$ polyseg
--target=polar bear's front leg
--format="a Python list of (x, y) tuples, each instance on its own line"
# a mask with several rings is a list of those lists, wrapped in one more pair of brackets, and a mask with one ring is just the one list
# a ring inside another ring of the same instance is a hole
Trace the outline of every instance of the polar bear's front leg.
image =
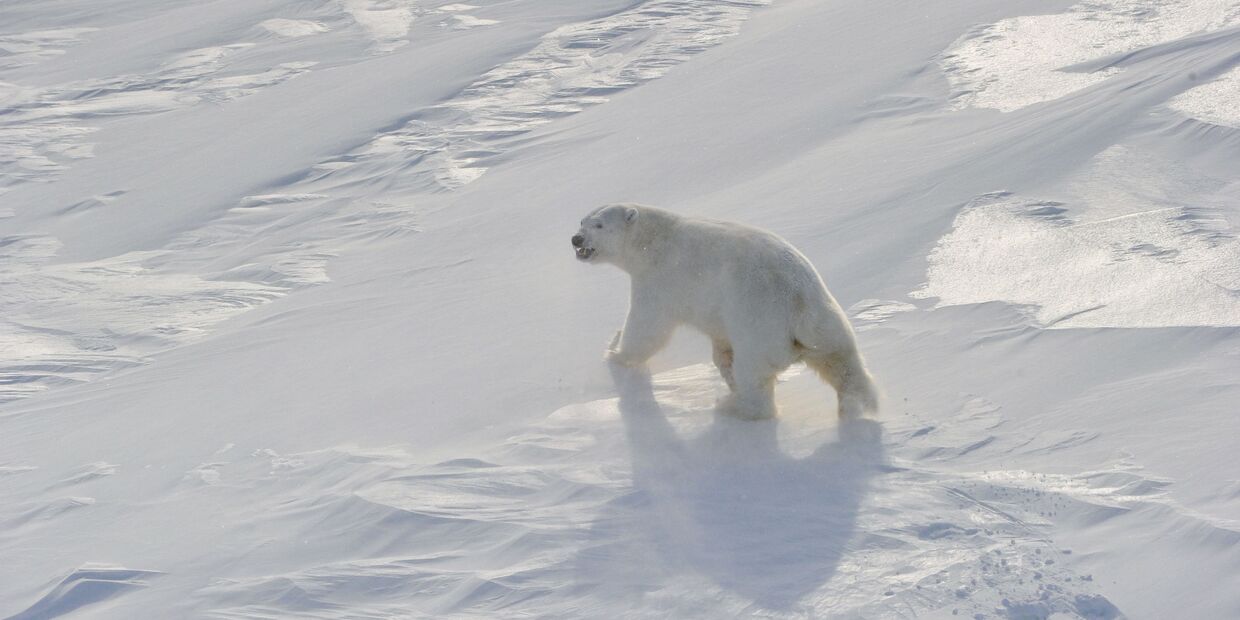
[(658, 313), (654, 308), (633, 302), (623, 329), (614, 337), (606, 357), (610, 361), (627, 366), (640, 366), (666, 345), (674, 326), (672, 322)]

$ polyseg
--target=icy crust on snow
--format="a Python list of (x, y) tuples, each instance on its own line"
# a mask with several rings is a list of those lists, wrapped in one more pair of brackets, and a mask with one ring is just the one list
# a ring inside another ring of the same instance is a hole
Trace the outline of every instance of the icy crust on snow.
[(1219, 77), (1207, 83), (1185, 91), (1168, 102), (1170, 108), (1188, 117), (1207, 123), (1236, 129), (1240, 129), (1240, 65)]
[(1192, 34), (1240, 25), (1240, 3), (1235, 0), (1105, 0), (1082, 2), (1059, 14), (1015, 17), (977, 28), (963, 36), (944, 52), (940, 60), (953, 89), (953, 106), (957, 109), (969, 107), (989, 108), (1009, 112), (1037, 103), (1056, 99), (1106, 79), (1120, 70), (1115, 68), (1087, 71), (1073, 70), (1074, 65), (1182, 38)]
[(1101, 153), (1066, 185), (1066, 200), (1047, 200), (999, 192), (978, 197), (957, 216), (951, 230), (930, 253), (926, 287), (911, 294), (919, 298), (937, 298), (940, 306), (1001, 301), (1032, 306), (1039, 322), (1052, 328), (1101, 327), (1240, 326), (1240, 242), (1224, 214), (1240, 207), (1235, 185), (1195, 174), (1185, 167), (1126, 146), (1114, 146)]
[[(589, 21), (563, 26), (550, 33), (532, 50), (492, 69), (451, 99), (419, 113), (403, 128), (374, 138), (361, 149), (313, 167), (302, 180), (268, 194), (249, 196), (208, 226), (185, 232), (165, 248), (87, 263), (56, 263), (57, 240), (43, 235), (0, 239), (0, 249), (10, 260), (0, 267), (0, 280), (11, 293), (0, 301), (0, 343), (13, 352), (0, 365), (0, 402), (27, 396), (57, 384), (79, 382), (101, 371), (143, 363), (152, 353), (200, 338), (209, 327), (299, 287), (327, 282), (327, 262), (349, 243), (418, 232), (422, 211), (411, 204), (419, 193), (457, 189), (484, 174), (486, 158), (504, 152), (512, 137), (604, 101), (612, 94), (664, 75), (671, 67), (737, 33), (743, 20), (764, 1), (662, 0)], [(75, 158), (92, 156), (90, 118), (158, 113), (203, 102), (222, 103), (270, 87), (311, 69), (316, 62), (287, 62), (259, 74), (229, 75), (230, 58), (260, 43), (241, 43), (190, 50), (168, 60), (152, 75), (125, 75), (40, 89), (0, 84), (0, 97), (14, 109), (0, 120), (0, 186), (52, 179)], [(377, 40), (374, 52), (392, 52), (407, 32), (413, 4), (342, 0), (341, 6)], [(284, 38), (320, 33), (315, 21), (266, 19), (259, 26)], [(493, 25), (496, 21), (461, 17), (478, 7), (458, 3), (436, 9), (462, 27)], [(105, 207), (126, 193), (121, 189), (70, 205), (65, 214)], [(68, 45), (77, 39), (29, 36), (45, 45)], [(265, 231), (256, 243), (254, 230)]]

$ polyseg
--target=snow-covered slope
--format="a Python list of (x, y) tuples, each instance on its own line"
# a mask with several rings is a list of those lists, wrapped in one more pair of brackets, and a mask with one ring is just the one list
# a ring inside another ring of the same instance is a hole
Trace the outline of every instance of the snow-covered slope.
[[(413, 0), (10, 0), (0, 3), (0, 561), (0, 618), (702, 617), (1230, 618), (1240, 616), (1240, 420), (1240, 243), (1239, 2), (1227, 1), (856, 3), (814, 0), (530, 0), (454, 3)], [(805, 250), (851, 315), (886, 398), (880, 418), (839, 424), (827, 388), (794, 367), (778, 389), (782, 418), (757, 424), (718, 417), (711, 408), (722, 387), (701, 337), (682, 333), (647, 373), (608, 369), (600, 352), (623, 318), (628, 284), (619, 272), (577, 264), (567, 241), (586, 210), (623, 199), (772, 228)]]

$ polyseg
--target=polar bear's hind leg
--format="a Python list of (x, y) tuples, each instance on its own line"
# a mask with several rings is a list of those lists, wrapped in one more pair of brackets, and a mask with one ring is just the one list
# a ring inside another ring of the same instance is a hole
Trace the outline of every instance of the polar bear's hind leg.
[(847, 352), (837, 352), (825, 354), (809, 349), (802, 349), (802, 360), (819, 374), (821, 378), (836, 390), (838, 405), (838, 415), (843, 418), (854, 418), (877, 412), (878, 406), (877, 389), (860, 356), (855, 350)]

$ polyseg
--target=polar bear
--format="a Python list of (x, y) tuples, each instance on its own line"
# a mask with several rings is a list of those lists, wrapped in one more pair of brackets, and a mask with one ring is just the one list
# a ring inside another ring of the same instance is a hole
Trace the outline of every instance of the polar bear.
[(856, 345), (854, 333), (845, 315), (808, 259), (783, 239), (771, 233), (739, 224), (682, 216), (666, 210), (635, 204), (610, 204), (588, 213), (571, 241), (580, 262), (613, 264), (631, 275), (630, 309), (622, 330), (617, 333), (607, 354), (610, 361), (630, 366), (642, 365), (666, 344), (675, 326), (685, 323), (705, 333), (713, 343), (713, 360), (732, 392), (720, 405), (724, 411), (744, 418), (763, 419), (775, 416), (774, 385), (777, 374), (795, 362), (803, 361), (836, 390), (840, 417), (855, 417), (877, 411), (878, 392)]

